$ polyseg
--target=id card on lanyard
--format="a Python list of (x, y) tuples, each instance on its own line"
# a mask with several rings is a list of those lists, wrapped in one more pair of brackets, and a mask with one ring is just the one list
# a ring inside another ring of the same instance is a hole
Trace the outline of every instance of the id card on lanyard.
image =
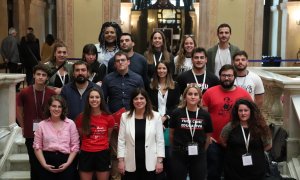
[[(34, 101), (35, 105), (36, 117), (37, 118), (33, 119), (33, 131), (36, 131), (38, 127), (38, 124), (41, 120), (38, 113), (38, 109), (39, 105), (37, 99), (36, 91), (34, 87), (35, 86), (31, 86), (33, 87)], [(42, 107), (44, 103), (45, 93), (45, 88), (44, 86), (42, 97), (41, 103), (40, 107)]]
[(243, 166), (249, 166), (253, 165), (252, 158), (251, 154), (249, 153), (248, 152), (249, 145), (250, 141), (250, 131), (246, 140), (246, 137), (245, 132), (242, 126), (241, 127), (241, 128), (243, 135), (244, 140), (247, 153), (242, 155), (242, 158)]
[(188, 143), (188, 154), (189, 156), (198, 155), (198, 143), (194, 142), (193, 139), (195, 133), (197, 122), (198, 112), (199, 108), (197, 108), (195, 121), (194, 122), (194, 127), (192, 130), (191, 122), (188, 112), (187, 107), (186, 109), (186, 115), (188, 120), (189, 126), (190, 131), (192, 139), (192, 142)]
[[(204, 74), (203, 81), (201, 87), (201, 92), (203, 92), (205, 84), (206, 78), (206, 71), (205, 69)], [(192, 68), (192, 73), (194, 77), (194, 79), (198, 87), (200, 88), (199, 85), (197, 78)]]

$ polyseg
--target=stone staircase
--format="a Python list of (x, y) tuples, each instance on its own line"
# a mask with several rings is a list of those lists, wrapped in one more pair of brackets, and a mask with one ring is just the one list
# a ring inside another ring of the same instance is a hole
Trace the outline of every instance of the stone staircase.
[(292, 158), (292, 160), (290, 160), (287, 164), (288, 173), (286, 173), (291, 175), (289, 176), (298, 180), (300, 179), (300, 157), (295, 157), (297, 158)]
[(30, 171), (29, 158), (27, 152), (27, 150), (25, 144), (25, 140), (22, 136), (21, 131), (18, 131), (18, 133), (16, 133), (15, 137), (11, 137), (10, 139), (7, 143), (6, 151), (7, 155), (4, 154), (4, 155), (1, 160), (3, 160), (3, 165), (0, 174), (0, 180), (30, 180)]

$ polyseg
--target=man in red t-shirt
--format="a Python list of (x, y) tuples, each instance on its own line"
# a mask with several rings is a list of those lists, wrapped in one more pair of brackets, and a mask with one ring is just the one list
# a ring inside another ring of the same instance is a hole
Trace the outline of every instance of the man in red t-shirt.
[(236, 71), (232, 65), (227, 64), (222, 66), (219, 72), (220, 81), (220, 85), (212, 87), (207, 90), (203, 96), (203, 106), (207, 109), (211, 116), (213, 126), (212, 141), (208, 148), (207, 152), (207, 156), (208, 180), (220, 179), (221, 177), (223, 166), (223, 160), (224, 152), (222, 147), (219, 141), (219, 137), (222, 130), (225, 125), (230, 121), (231, 115), (231, 111), (236, 101), (241, 98), (245, 98), (251, 100), (252, 99), (248, 92), (242, 88), (234, 85), (234, 82), (237, 75)]
[(38, 64), (33, 68), (33, 72), (34, 84), (27, 87), (21, 90), (21, 91), (17, 96), (17, 103), (16, 112), (17, 120), (22, 129), (23, 133), (23, 137), (26, 138), (25, 144), (27, 148), (31, 170), (31, 180), (39, 180), (38, 173), (39, 163), (34, 153), (33, 146), (34, 136), (34, 132), (37, 128), (38, 123), (45, 118), (44, 113), (44, 108), (48, 101), (51, 96), (55, 94), (53, 90), (47, 87), (46, 84), (49, 75), (49, 71), (48, 67), (42, 64)]

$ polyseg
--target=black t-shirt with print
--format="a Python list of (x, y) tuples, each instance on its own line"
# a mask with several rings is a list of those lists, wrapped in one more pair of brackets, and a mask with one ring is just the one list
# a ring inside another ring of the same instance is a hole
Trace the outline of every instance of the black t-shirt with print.
[[(192, 138), (189, 126), (189, 122), (186, 113), (186, 109), (184, 108), (179, 108), (174, 110), (170, 117), (170, 123), (169, 127), (174, 129), (174, 140), (173, 145), (176, 146), (186, 146), (189, 144), (188, 143), (192, 142)], [(206, 139), (206, 133), (211, 133), (213, 130), (212, 124), (210, 116), (208, 112), (200, 108), (198, 113), (198, 117), (196, 119), (196, 112), (194, 112), (188, 111), (191, 122), (192, 130), (194, 129), (194, 125), (196, 121), (196, 127), (193, 139), (194, 142), (198, 143), (199, 147), (204, 147)]]

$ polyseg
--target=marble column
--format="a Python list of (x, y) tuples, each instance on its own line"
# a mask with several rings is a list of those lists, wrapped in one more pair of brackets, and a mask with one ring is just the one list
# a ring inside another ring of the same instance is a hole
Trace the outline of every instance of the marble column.
[(120, 15), (121, 4), (121, 0), (103, 0), (103, 17), (104, 21), (103, 22), (109, 21), (113, 21), (119, 24), (121, 24)]
[(1, 101), (0, 108), (0, 112), (1, 116), (0, 123), (0, 138), (7, 134), (12, 128), (16, 126), (16, 84), (19, 82), (24, 81), (25, 75), (26, 74), (8, 74), (0, 73), (0, 103)]

